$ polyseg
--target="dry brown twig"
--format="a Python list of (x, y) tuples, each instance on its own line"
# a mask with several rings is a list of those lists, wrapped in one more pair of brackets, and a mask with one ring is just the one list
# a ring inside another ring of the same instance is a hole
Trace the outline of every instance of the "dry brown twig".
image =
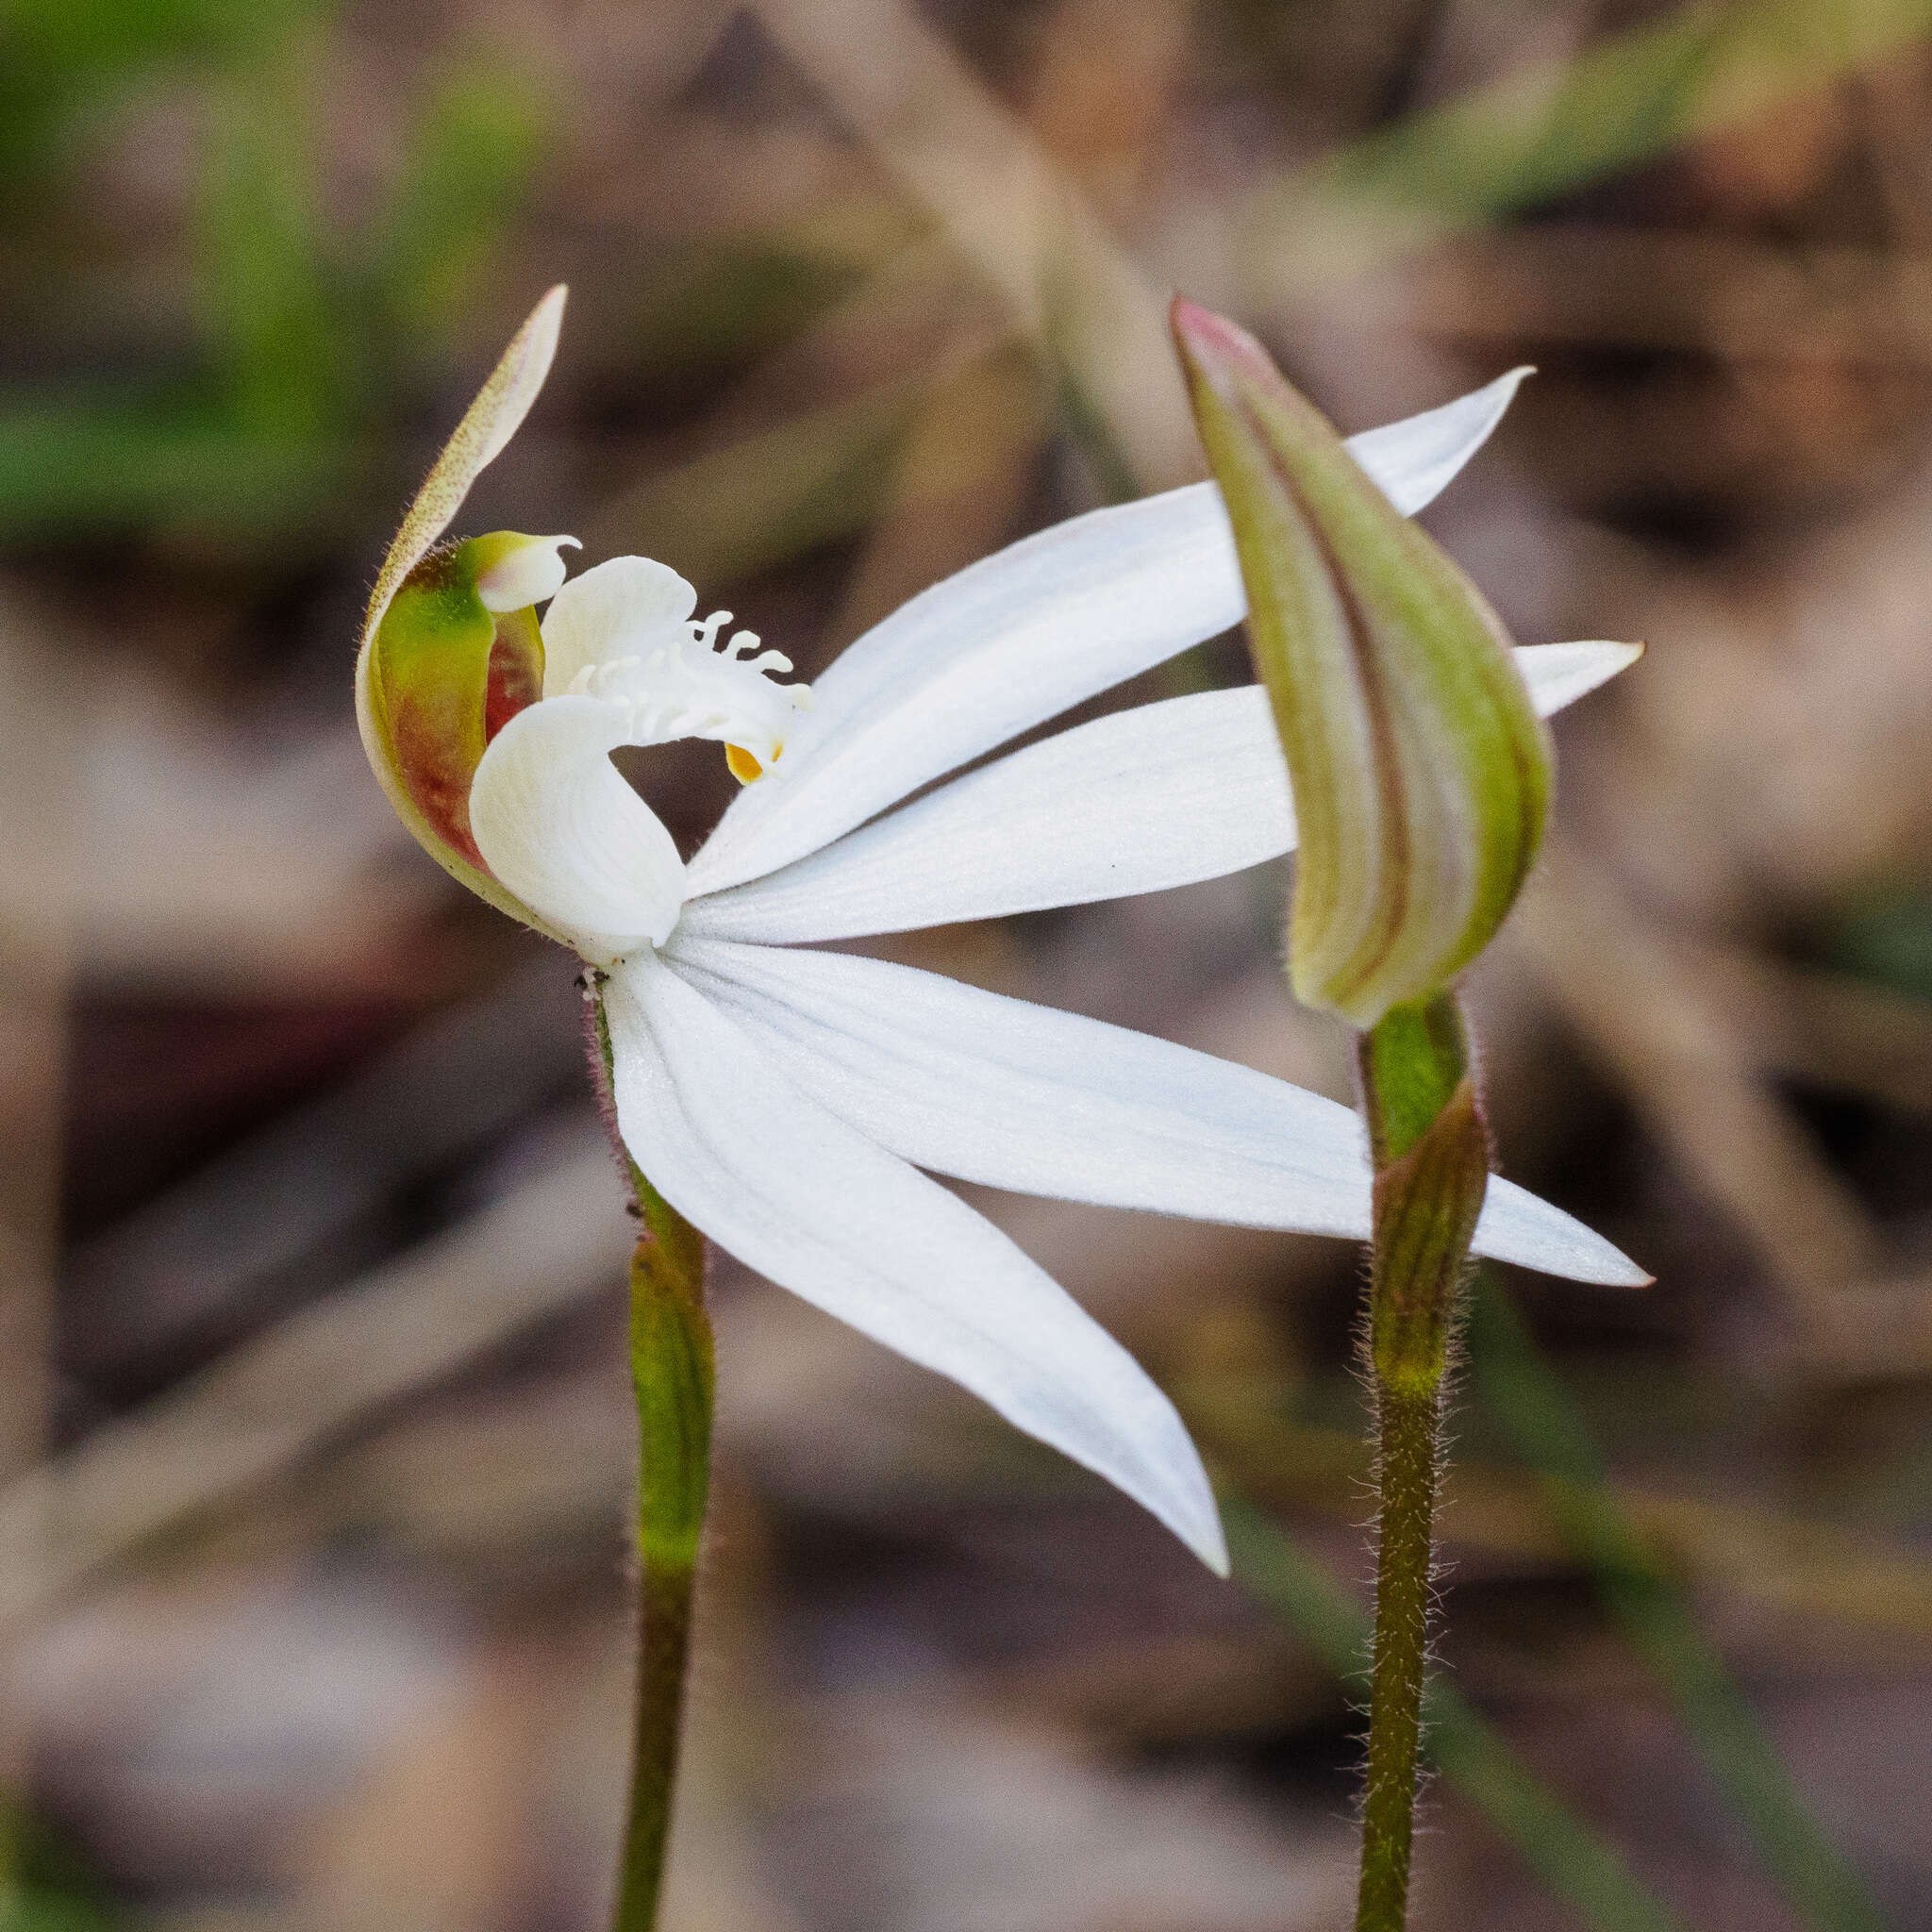
[(618, 1207), (601, 1138), (442, 1236), (236, 1349), (179, 1388), (16, 1481), (0, 1497), (0, 1630), (46, 1614), (108, 1566), (170, 1528), (275, 1477), (381, 1407), (453, 1373), (484, 1350), (592, 1291), (619, 1281), (633, 1237)]
[[(1667, 1555), (1699, 1585), (1759, 1607), (1921, 1640), (1932, 1638), (1932, 1564), (1885, 1542), (1782, 1512), (1619, 1483), (1617, 1504), (1647, 1546)], [(1291, 1424), (1251, 1391), (1219, 1389), (1204, 1383), (1184, 1390), (1183, 1408), (1204, 1437), (1259, 1494), (1292, 1507), (1319, 1509), (1345, 1521), (1357, 1514), (1369, 1463), (1360, 1439), (1345, 1432)], [(1547, 1497), (1533, 1475), (1463, 1459), (1448, 1476), (1442, 1533), (1450, 1544), (1520, 1562), (1563, 1566), (1574, 1561), (1574, 1546), (1552, 1520)]]
[[(60, 656), (47, 651), (21, 614), (0, 610), (0, 811), (11, 833), (0, 845), (0, 1146), (7, 1150), (0, 1167), (0, 1481), (20, 1482), (42, 1454), (49, 1407), (49, 1372), (59, 1208), (60, 1141), (68, 1003), (75, 958), (71, 891), (78, 801), (72, 758), (79, 725), (77, 696)], [(24, 1773), (29, 1746), (13, 1711), (0, 1715), (0, 1777), (11, 1782)]]
[(1886, 251), (1810, 244), (1776, 246), (1738, 235), (1554, 224), (1470, 237), (1423, 260), (1369, 300), (1391, 300), (1421, 332), (1449, 338), (1700, 352), (1734, 360), (1809, 361), (1932, 368), (1932, 261)]

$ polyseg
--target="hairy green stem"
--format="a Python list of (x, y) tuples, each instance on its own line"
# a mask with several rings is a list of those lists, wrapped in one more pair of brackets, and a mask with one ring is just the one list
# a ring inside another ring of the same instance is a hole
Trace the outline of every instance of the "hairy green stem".
[(704, 1302), (705, 1251), (702, 1238), (652, 1187), (616, 1136), (609, 1033), (597, 980), (585, 983), (591, 1064), (616, 1150), (628, 1178), (642, 1228), (630, 1269), (630, 1358), (639, 1424), (637, 1555), (639, 1568), (638, 1659), (635, 1681), (630, 1787), (612, 1932), (654, 1932), (675, 1797), (696, 1565), (708, 1495), (714, 1382), (713, 1336)]
[(1371, 1721), (1362, 1821), (1363, 1841), (1357, 1932), (1399, 1932), (1406, 1920), (1426, 1659), (1441, 1393), (1396, 1390), (1377, 1378), (1374, 1418), (1379, 1439), (1380, 1508)]
[(1662, 1556), (1653, 1548), (1620, 1504), (1584, 1416), (1537, 1346), (1498, 1280), (1486, 1269), (1478, 1272), (1470, 1327), (1476, 1395), (1541, 1479), (1555, 1518), (1575, 1553), (1591, 1564), (1606, 1605), (1665, 1687), (1683, 1724), (1798, 1919), (1819, 1932), (1884, 1932), (1887, 1922), (1862, 1877), (1812, 1815), (1717, 1649), (1703, 1633)]
[(640, 1242), (631, 1269), (631, 1356), (640, 1425), (638, 1553), (640, 1571), (638, 1666), (635, 1679), (632, 1772), (615, 1932), (650, 1932), (655, 1924), (675, 1793), (695, 1568), (707, 1498), (713, 1380), (712, 1336), (702, 1300), (702, 1248), (692, 1237), (693, 1269), (654, 1230)]
[[(1452, 1686), (1437, 1678), (1424, 1690), (1425, 1753), (1575, 1916), (1576, 1924), (1591, 1932), (1685, 1932), (1681, 1921), (1641, 1886), (1614, 1848), (1535, 1775)], [(1222, 1502), (1237, 1577), (1253, 1595), (1299, 1632), (1326, 1665), (1341, 1677), (1355, 1674), (1368, 1637), (1368, 1624), (1349, 1591), (1274, 1522), (1239, 1492), (1223, 1491)]]
[(1406, 1924), (1427, 1650), (1443, 1387), (1457, 1301), (1490, 1168), (1488, 1137), (1474, 1082), (1466, 1024), (1454, 995), (1393, 1009), (1358, 1041), (1362, 1100), (1375, 1166), (1368, 1342), (1378, 1447), (1379, 1527), (1372, 1690), (1357, 1932), (1401, 1932)]
[(613, 1921), (617, 1932), (650, 1932), (656, 1924), (675, 1784), (691, 1600), (691, 1573), (671, 1576), (646, 1569), (641, 1580), (638, 1612), (638, 1659), (632, 1733), (632, 1772), (618, 1896)]

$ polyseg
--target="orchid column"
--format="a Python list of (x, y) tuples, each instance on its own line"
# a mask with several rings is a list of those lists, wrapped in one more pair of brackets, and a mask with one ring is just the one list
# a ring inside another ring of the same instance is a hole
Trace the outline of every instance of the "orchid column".
[(1302, 1003), (1335, 1013), (1355, 1028), (1361, 1100), (1374, 1167), (1367, 1348), (1378, 1442), (1379, 1548), (1358, 1932), (1399, 1932), (1406, 1918), (1430, 1597), (1444, 1378), (1472, 1241), (1489, 1186), (1491, 1151), (1467, 1025), (1453, 982), (1488, 944), (1517, 896), (1542, 838), (1553, 785), (1553, 749), (1494, 612), (1444, 553), (1390, 503), (1323, 417), (1285, 381), (1257, 341), (1222, 318), (1178, 300), (1172, 315), (1204, 444), (1227, 504), (1248, 595), (1251, 647), (1288, 763), (1301, 844), (1287, 941), (1290, 983)]

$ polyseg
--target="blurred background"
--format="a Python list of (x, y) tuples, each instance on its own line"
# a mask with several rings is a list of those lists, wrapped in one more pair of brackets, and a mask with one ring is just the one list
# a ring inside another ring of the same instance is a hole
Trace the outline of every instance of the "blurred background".
[[(1646, 637), (1645, 663), (1562, 720), (1559, 827), (1531, 892), (1474, 987), (1506, 1169), (1600, 1226), (1659, 1276), (1641, 1294), (1484, 1275), (1458, 1400), (1430, 1828), (1418, 1856), (1417, 1926), (1657, 1932), (1932, 1926), (1932, 5), (1913, 0), (10, 0), (0, 25), (0, 1767), (14, 1927), (569, 1932), (600, 1924), (623, 1796), (632, 1454), (620, 1287), (629, 1231), (581, 1078), (574, 962), (463, 897), (401, 834), (360, 758), (349, 696), (359, 607), (401, 506), (515, 324), (553, 279), (575, 288), (557, 373), (458, 527), (556, 530), (666, 559), (811, 673), (900, 599), (1031, 527), (1200, 473), (1161, 319), (1174, 286), (1251, 325), (1345, 429), (1436, 404), (1524, 360), (1541, 372), (1431, 521), (1525, 639)], [(1348, 1922), (1367, 1504), (1351, 1338), (1360, 1263), (1349, 1246), (991, 1196), (981, 1204), (1131, 1345), (1181, 1404), (1227, 1491), (1237, 1583), (1218, 1584), (1131, 1506), (949, 1391), (720, 1259), (721, 1439), (669, 1932), (1297, 1932)], [(891, 941), (895, 958), (1155, 1031), (1346, 1095), (1343, 1041), (1288, 1003), (1274, 962), (1286, 874), (1272, 868), (1178, 893)], [(648, 757), (634, 775), (689, 844), (731, 787), (713, 745)], [(1231, 637), (1108, 702), (1247, 676)]]

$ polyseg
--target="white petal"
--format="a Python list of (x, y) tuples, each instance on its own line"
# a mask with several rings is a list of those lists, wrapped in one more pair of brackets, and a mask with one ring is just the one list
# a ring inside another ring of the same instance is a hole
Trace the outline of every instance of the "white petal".
[(848, 649), (814, 685), (814, 707), (792, 735), (777, 782), (741, 793), (691, 865), (694, 888), (710, 891), (757, 876), (817, 849), (927, 782), (1032, 725), (1238, 622), (1244, 605), (1226, 517), (1211, 485), (1198, 485), (1062, 524), (996, 555), (916, 597)]
[(690, 940), (680, 929), (664, 957), (771, 1049), (799, 1085), (868, 1136), (916, 1164), (986, 1185), (1108, 1205), (1359, 1238), (1368, 1230), (1368, 1174), (1360, 1124), (1351, 1108), (1246, 1068), (1115, 1025), (983, 991), (939, 975), (857, 956)]
[(1515, 657), (1539, 715), (1548, 717), (1593, 691), (1639, 660), (1645, 651), (1643, 643), (1608, 641), (1579, 641), (1515, 648)]
[(545, 654), (544, 695), (549, 698), (566, 692), (580, 671), (628, 655), (638, 654), (675, 625), (690, 620), (697, 604), (695, 589), (668, 566), (646, 558), (620, 557), (596, 565), (562, 585), (541, 624)]
[[(1361, 1124), (1352, 1109), (1248, 1068), (1124, 1028), (985, 992), (930, 974), (864, 958), (688, 940), (681, 930), (665, 957), (751, 1032), (798, 1084), (868, 1137), (916, 1164), (979, 1183), (1036, 1194), (1178, 1214), (1208, 1221), (1365, 1239), (1369, 1233), (1371, 1178)], [(1498, 1176), (1490, 1185), (1474, 1243), (1476, 1253), (1586, 1281), (1635, 1286), (1649, 1277), (1579, 1222)]]
[(1404, 515), (1412, 515), (1432, 502), (1490, 437), (1531, 368), (1525, 365), (1512, 370), (1488, 385), (1436, 408), (1357, 435), (1347, 441), (1351, 454)]
[(1096, 1471), (1141, 1503), (1224, 1575), (1227, 1559), (1210, 1488), (1179, 1416), (1126, 1352), (1010, 1241), (955, 1196), (843, 1123), (793, 1085), (741, 1028), (653, 955), (625, 963), (606, 984), (619, 1125), (630, 1153), (668, 1202), (747, 1265), (918, 1363), (958, 1381), (1020, 1427)]
[(626, 708), (584, 696), (563, 696), (533, 704), (508, 721), (487, 748), (473, 781), (469, 806), (473, 835), (491, 872), (506, 888), (570, 939), (587, 958), (602, 963), (664, 939), (675, 921), (682, 890), (682, 867), (670, 834), (610, 762), (608, 753), (626, 741), (629, 719)]
[[(1262, 688), (1251, 686), (1139, 707), (1069, 730), (968, 774), (773, 874), (688, 905), (681, 931), (770, 944), (824, 941), (1131, 895), (1212, 877), (1269, 859), (1292, 848), (1296, 833), (1287, 773)], [(1520, 648), (1516, 657), (1540, 713), (1548, 715), (1633, 661), (1639, 646), (1583, 642)]]
[(772, 874), (687, 904), (680, 931), (772, 943), (812, 941), (901, 930), (1150, 891), (1259, 863), (1289, 849), (1295, 840), (1287, 769), (1258, 686), (1174, 699), (1108, 716), (989, 765)]
[[(814, 686), (815, 709), (791, 741), (783, 785), (758, 786), (739, 796), (691, 866), (693, 891), (712, 891), (759, 876), (816, 850), (928, 782), (1037, 724), (1239, 623), (1246, 602), (1225, 509), (1211, 481), (1073, 519), (999, 552), (917, 596), (851, 645)], [(1405, 511), (1426, 504), (1486, 439), (1514, 389), (1513, 376), (1439, 409), (1351, 441), (1371, 475)]]

